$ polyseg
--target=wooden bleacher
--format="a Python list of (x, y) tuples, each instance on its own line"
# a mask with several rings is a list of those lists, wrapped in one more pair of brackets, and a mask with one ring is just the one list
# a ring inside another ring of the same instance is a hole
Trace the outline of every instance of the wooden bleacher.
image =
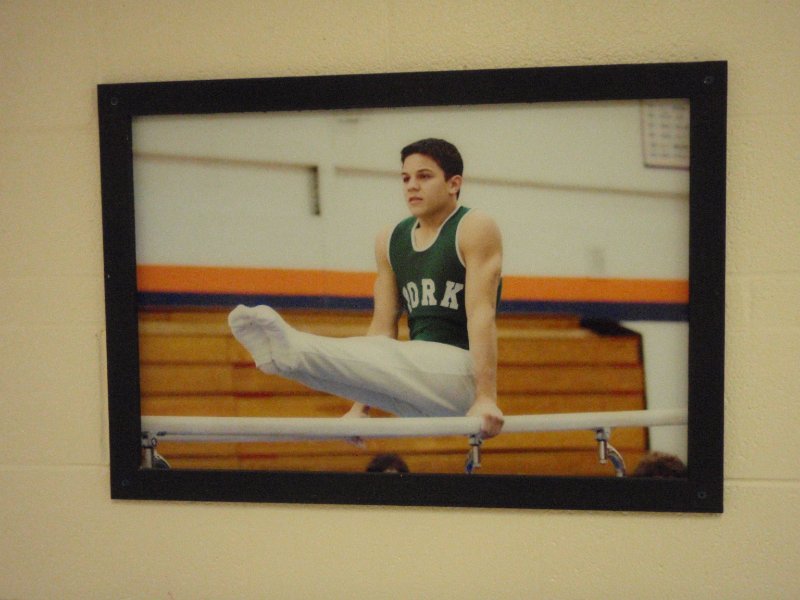
[[(229, 333), (226, 311), (144, 311), (139, 315), (142, 415), (304, 417), (339, 417), (347, 411), (351, 402), (308, 389), (300, 384), (255, 370), (249, 355)], [(498, 390), (500, 407), (506, 415), (646, 409), (641, 341), (640, 335), (620, 328), (599, 332), (581, 325), (579, 318), (566, 316), (504, 315), (498, 316)], [(160, 443), (158, 450), (174, 468), (210, 468), (318, 471), (363, 471), (373, 455), (389, 451), (402, 455), (413, 472), (463, 473), (468, 444), (465, 436), (369, 440), (363, 450), (341, 441), (276, 443)], [(483, 443), (481, 473), (556, 475), (614, 475), (612, 464), (599, 465), (595, 437), (592, 431), (504, 434)], [(344, 311), (281, 311), (287, 321), (299, 329), (330, 336), (364, 335), (369, 322), (370, 314)], [(630, 469), (648, 449), (646, 428), (613, 430), (610, 442), (622, 453)], [(377, 418), (394, 418), (379, 412)]]

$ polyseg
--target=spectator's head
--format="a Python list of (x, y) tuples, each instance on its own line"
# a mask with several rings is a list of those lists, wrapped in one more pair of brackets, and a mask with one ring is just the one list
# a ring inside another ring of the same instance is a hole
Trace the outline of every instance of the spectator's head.
[(409, 469), (406, 463), (399, 455), (391, 453), (377, 455), (371, 460), (366, 469), (367, 472), (385, 472), (408, 473)]
[(643, 457), (632, 474), (633, 477), (679, 478), (687, 477), (687, 469), (684, 463), (677, 456), (670, 454), (658, 452), (651, 452)]

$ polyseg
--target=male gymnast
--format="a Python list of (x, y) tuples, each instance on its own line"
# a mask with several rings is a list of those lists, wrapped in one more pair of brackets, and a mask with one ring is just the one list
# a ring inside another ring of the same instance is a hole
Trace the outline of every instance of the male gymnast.
[[(324, 337), (294, 330), (270, 306), (238, 307), (229, 314), (229, 324), (236, 339), (250, 352), (259, 370), (293, 379), (317, 390), (355, 401), (346, 418), (368, 417), (371, 405), (400, 416), (481, 416), (480, 436), (485, 439), (499, 434), (503, 425), (503, 415), (497, 404), (497, 336), (495, 319), (501, 279), (502, 238), (495, 221), (486, 213), (458, 205), (463, 178), (463, 162), (457, 147), (444, 140), (429, 138), (407, 145), (401, 152), (403, 188), (411, 216), (379, 233), (374, 244), (377, 266), (373, 316), (366, 336), (343, 338)], [(403, 310), (408, 314), (410, 341), (398, 341), (398, 322)]]

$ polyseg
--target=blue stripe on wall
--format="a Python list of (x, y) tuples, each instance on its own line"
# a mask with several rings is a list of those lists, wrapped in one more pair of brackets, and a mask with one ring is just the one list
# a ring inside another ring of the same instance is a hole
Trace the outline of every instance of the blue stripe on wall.
[[(278, 309), (295, 309), (300, 308), (319, 309), (354, 310), (370, 311), (373, 305), (371, 298), (356, 297), (303, 296), (168, 293), (138, 293), (138, 300), (140, 308), (213, 308), (230, 309), (239, 304), (252, 305), (265, 304)], [(571, 314), (586, 318), (599, 318), (620, 321), (661, 321), (684, 322), (688, 321), (688, 304), (656, 303), (567, 302), (566, 302), (502, 301), (499, 312), (508, 313)]]

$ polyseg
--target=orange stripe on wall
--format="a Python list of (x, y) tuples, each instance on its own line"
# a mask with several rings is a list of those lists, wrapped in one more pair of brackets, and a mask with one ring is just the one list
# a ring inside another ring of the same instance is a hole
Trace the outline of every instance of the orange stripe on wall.
[(157, 265), (138, 265), (137, 270), (137, 287), (140, 292), (156, 292), (224, 294), (342, 296), (355, 297), (372, 296), (375, 274), (371, 273), (312, 270), (177, 266)]
[(573, 278), (504, 276), (502, 298), (506, 300), (535, 301), (611, 302), (668, 303), (686, 304), (689, 300), (689, 286), (687, 280)]
[[(315, 270), (208, 267), (160, 265), (138, 265), (137, 270), (139, 292), (268, 295), (362, 297), (372, 297), (375, 273)], [(512, 301), (623, 302), (687, 304), (689, 297), (688, 281), (683, 280), (641, 279), (619, 279), (504, 276), (502, 299)]]

